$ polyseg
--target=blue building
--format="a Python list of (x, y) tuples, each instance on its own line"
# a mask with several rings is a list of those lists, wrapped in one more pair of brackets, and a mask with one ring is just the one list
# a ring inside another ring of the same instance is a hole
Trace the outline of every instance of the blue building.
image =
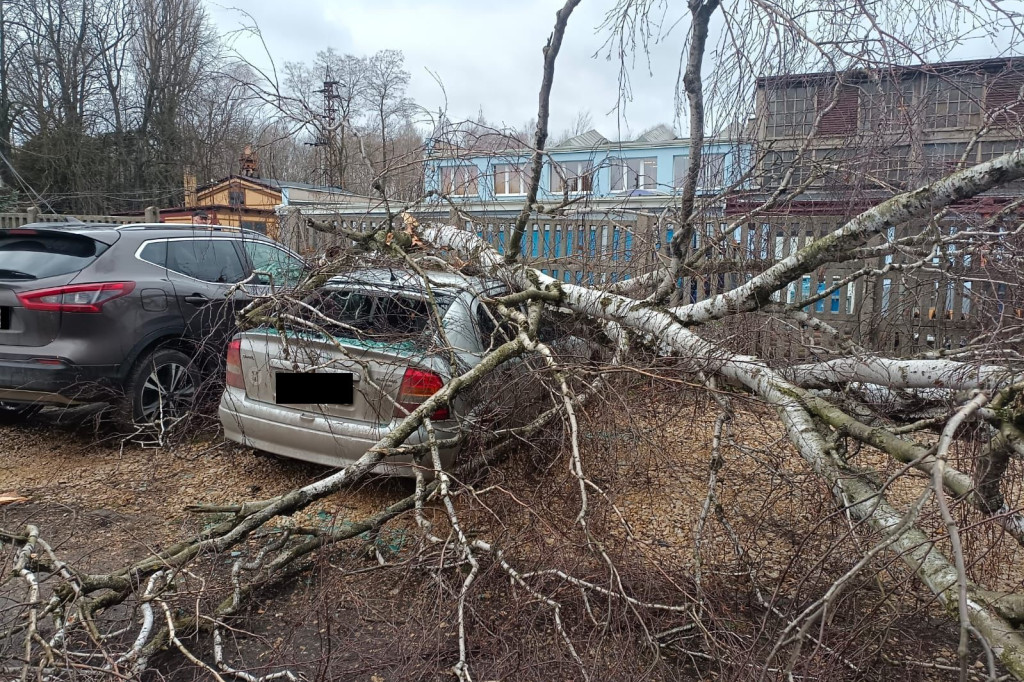
[[(612, 142), (593, 129), (548, 150), (541, 174), (538, 202), (548, 211), (569, 200), (581, 208), (605, 210), (618, 206), (634, 208), (666, 206), (678, 192), (688, 163), (690, 147), (688, 140), (677, 138), (667, 126), (659, 126), (634, 140)], [(432, 190), (472, 212), (492, 213), (519, 209), (526, 193), (530, 149), (457, 149), (437, 143), (429, 151), (425, 164), (425, 189)], [(702, 194), (714, 194), (738, 180), (742, 172), (742, 149), (733, 141), (712, 140), (705, 143), (703, 168), (699, 184)]]
[[(568, 282), (607, 282), (627, 278), (652, 264), (673, 234), (675, 212), (689, 159), (690, 144), (665, 126), (659, 126), (630, 141), (610, 141), (593, 129), (546, 150), (537, 199), (519, 249), (525, 259), (552, 276)], [(424, 188), (431, 196), (409, 209), (422, 221), (437, 221), (464, 226), (504, 253), (526, 196), (531, 152), (511, 136), (490, 132), (474, 135), (438, 131), (428, 142), (424, 162)], [(749, 165), (750, 146), (729, 139), (706, 139), (698, 193), (706, 200), (700, 209), (706, 224), (694, 238), (694, 246), (726, 229), (724, 202), (717, 198), (723, 189), (744, 186), (744, 167)], [(303, 215), (319, 215), (355, 230), (373, 229), (386, 217), (382, 201), (367, 197), (345, 203), (303, 208)], [(314, 235), (309, 246), (324, 240)]]
[[(673, 231), (671, 208), (677, 203), (689, 159), (690, 144), (665, 126), (659, 126), (631, 141), (610, 141), (593, 129), (546, 150), (534, 212), (519, 248), (523, 256), (553, 276), (568, 281), (617, 281), (653, 260)], [(433, 190), (432, 206), (451, 210), (451, 222), (464, 225), (504, 253), (508, 235), (526, 196), (531, 152), (501, 135), (487, 135), (464, 145), (448, 145), (436, 139), (425, 160), (425, 190)], [(730, 140), (706, 140), (698, 193), (709, 200), (724, 189), (740, 183), (749, 148)], [(720, 216), (723, 205), (713, 201), (703, 211), (708, 216)], [(707, 235), (721, 227), (716, 218), (707, 224)]]

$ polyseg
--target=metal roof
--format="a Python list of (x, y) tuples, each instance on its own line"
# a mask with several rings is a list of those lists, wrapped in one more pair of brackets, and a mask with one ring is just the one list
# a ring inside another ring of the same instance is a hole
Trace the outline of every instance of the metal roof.
[(241, 180), (273, 189), (299, 189), (336, 194), (352, 195), (352, 193), (339, 187), (331, 186), (320, 186), (307, 183), (289, 181), (267, 178), (256, 178), (248, 176), (233, 174), (221, 179), (205, 184), (197, 189), (197, 191), (203, 191), (220, 184), (233, 180)]
[(575, 136), (558, 145), (551, 148), (551, 150), (556, 150), (570, 148), (592, 148), (605, 146), (609, 144), (609, 140), (595, 130), (592, 129)]
[(664, 124), (658, 124), (636, 138), (636, 142), (663, 142), (677, 139), (674, 131)]

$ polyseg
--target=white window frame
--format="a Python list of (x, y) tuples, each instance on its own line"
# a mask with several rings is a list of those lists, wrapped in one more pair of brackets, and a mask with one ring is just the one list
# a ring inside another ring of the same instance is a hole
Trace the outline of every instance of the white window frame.
[[(441, 192), (449, 196), (458, 197), (466, 197), (479, 196), (479, 189), (480, 177), (479, 168), (474, 164), (460, 164), (458, 165), (445, 165), (440, 168), (439, 188)], [(445, 176), (446, 172), (452, 173), (452, 178), (450, 190), (447, 186)], [(471, 185), (470, 178), (471, 174), (474, 191), (468, 191)]]
[[(658, 185), (657, 175), (658, 157), (634, 157), (630, 158), (610, 158), (610, 192), (626, 192), (636, 190), (656, 190)], [(630, 164), (637, 164), (635, 168)]]
[[(593, 194), (594, 176), (596, 171), (592, 160), (572, 160), (574, 161), (556, 162), (551, 165), (550, 172), (549, 186), (551, 194)], [(589, 178), (589, 189), (582, 189), (584, 178)], [(556, 181), (560, 184), (564, 183), (564, 186), (556, 188)]]
[[(493, 191), (495, 196), (525, 196), (527, 192), (527, 175), (524, 169), (516, 164), (512, 163), (500, 163), (492, 165), (492, 172), (491, 176), (494, 183)], [(520, 191), (516, 192), (507, 191), (511, 184), (512, 179), (515, 174), (519, 177)], [(503, 175), (502, 181), (503, 191), (499, 191), (498, 176), (499, 173)]]

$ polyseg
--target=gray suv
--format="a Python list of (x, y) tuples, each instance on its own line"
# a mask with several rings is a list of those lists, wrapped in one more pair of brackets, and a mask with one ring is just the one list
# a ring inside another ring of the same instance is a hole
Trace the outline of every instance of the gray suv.
[(47, 223), (0, 230), (0, 411), (6, 415), (30, 413), (44, 405), (112, 402), (117, 420), (126, 425), (165, 424), (193, 408), (206, 378), (220, 380), (224, 347), (235, 330), (234, 313), (256, 296), (272, 288), (293, 286), (305, 271), (300, 257), (258, 233), (206, 226), (155, 224), (121, 226)]

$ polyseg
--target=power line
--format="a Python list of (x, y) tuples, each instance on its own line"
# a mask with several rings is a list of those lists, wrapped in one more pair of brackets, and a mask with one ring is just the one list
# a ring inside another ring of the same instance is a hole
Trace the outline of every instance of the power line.
[[(44, 204), (52, 214), (58, 215), (50, 203), (37, 192), (31, 186), (21, 175), (2, 151), (0, 151), (0, 158), (10, 170), (13, 176), (30, 194), (35, 196), (38, 202)], [(68, 216), (64, 216), (64, 220), (69, 220)]]

